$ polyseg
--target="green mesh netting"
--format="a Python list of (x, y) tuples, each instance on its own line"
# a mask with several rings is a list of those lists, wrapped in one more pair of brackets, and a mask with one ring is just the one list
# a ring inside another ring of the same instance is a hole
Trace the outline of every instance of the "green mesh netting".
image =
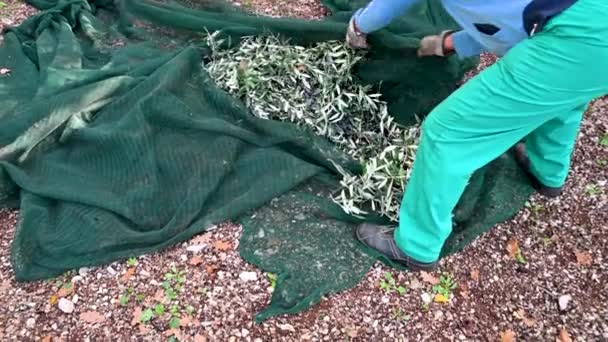
[[(279, 276), (271, 305), (258, 316), (258, 321), (277, 314), (298, 312), (317, 302), (322, 296), (355, 285), (378, 257), (357, 243), (351, 231), (358, 220), (344, 215), (325, 195), (339, 183), (331, 160), (355, 173), (360, 167), (325, 140), (290, 124), (254, 119), (244, 105), (216, 87), (201, 66), (210, 51), (203, 45), (203, 33), (220, 30), (235, 46), (243, 35), (279, 34), (300, 45), (343, 38), (348, 18), (364, 1), (326, 0), (333, 16), (321, 21), (267, 18), (248, 14), (220, 1), (155, 2), (143, 0), (29, 0), (43, 11), (4, 33), (4, 44), (0, 49), (0, 66), (11, 70), (0, 78), (0, 207), (20, 207), (21, 215), (12, 249), (12, 261), (17, 280), (25, 281), (55, 276), (69, 269), (109, 262), (173, 245), (224, 221), (240, 219), (245, 226), (239, 252), (247, 260)], [(392, 114), (403, 124), (413, 123), (416, 114), (422, 116), (451, 92), (475, 60), (416, 58), (416, 46), (423, 35), (455, 27), (436, 0), (423, 1), (389, 28), (369, 37), (374, 48), (355, 70), (362, 83), (375, 84), (381, 81), (383, 94)], [(531, 191), (526, 178), (506, 154), (475, 174), (456, 211), (454, 232), (444, 249), (444, 254), (456, 251), (498, 222), (505, 220), (519, 210)]]

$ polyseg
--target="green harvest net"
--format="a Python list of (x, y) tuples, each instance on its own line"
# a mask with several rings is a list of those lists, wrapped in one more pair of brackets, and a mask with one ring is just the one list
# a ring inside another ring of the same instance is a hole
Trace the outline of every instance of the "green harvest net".
[[(211, 51), (203, 44), (205, 33), (219, 31), (235, 46), (243, 36), (278, 34), (300, 45), (343, 38), (348, 18), (364, 1), (325, 0), (333, 16), (321, 21), (263, 18), (218, 1), (155, 2), (144, 0), (30, 0), (42, 12), (4, 33), (4, 43), (0, 50), (0, 66), (11, 70), (0, 78), (0, 207), (20, 208), (21, 214), (11, 254), (16, 279), (26, 281), (51, 277), (77, 267), (101, 264), (169, 247), (226, 220), (240, 220), (245, 227), (239, 250), (242, 257), (267, 271), (279, 274), (271, 305), (257, 317), (259, 321), (277, 314), (298, 312), (316, 303), (323, 296), (355, 285), (378, 258), (355, 241), (352, 232), (357, 220), (347, 216), (327, 198), (328, 191), (338, 186), (335, 165), (356, 173), (361, 167), (322, 138), (292, 124), (254, 118), (242, 103), (218, 88), (202, 68)], [(381, 90), (392, 114), (402, 124), (414, 123), (415, 114), (424, 115), (453, 90), (475, 61), (416, 58), (416, 46), (423, 35), (455, 27), (436, 0), (423, 1), (389, 28), (369, 37), (374, 48), (355, 69), (361, 83), (383, 85)], [(475, 174), (455, 213), (455, 229), (443, 252), (452, 253), (520, 209), (531, 190), (525, 177), (506, 154)]]

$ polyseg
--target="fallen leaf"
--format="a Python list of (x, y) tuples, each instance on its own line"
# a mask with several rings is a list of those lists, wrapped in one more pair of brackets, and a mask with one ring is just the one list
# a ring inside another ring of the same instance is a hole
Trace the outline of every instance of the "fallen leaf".
[(527, 318), (527, 317), (523, 319), (524, 324), (529, 327), (533, 327), (536, 323), (536, 320), (531, 318)]
[(0, 293), (5, 291), (11, 288), (11, 284), (10, 281), (6, 280), (0, 284)]
[(511, 257), (515, 259), (520, 252), (520, 248), (519, 247), (518, 242), (519, 241), (511, 239), (513, 240), (509, 240), (507, 243), (506, 249)]
[(190, 264), (191, 265), (196, 266), (202, 263), (202, 258), (200, 256), (196, 255), (192, 257), (189, 262)]
[(180, 318), (180, 326), (186, 327), (186, 326), (192, 322), (192, 317), (188, 315), (186, 315)]
[(75, 288), (74, 284), (71, 284), (69, 287), (63, 286), (55, 293), (55, 296), (58, 298), (56, 299), (63, 298), (64, 298), (70, 295), (75, 292)]
[(180, 330), (178, 329), (169, 329), (162, 333), (167, 337), (173, 336), (179, 341), (183, 341), (184, 339)]
[(99, 312), (93, 311), (88, 311), (80, 314), (80, 320), (81, 320), (88, 323), (100, 323), (104, 321), (105, 321), (105, 317), (101, 314)]
[(194, 336), (194, 342), (207, 342), (208, 340), (206, 336), (200, 335), (199, 336), (198, 334)]
[(50, 342), (52, 341), (52, 337), (49, 335), (47, 335), (41, 339), (41, 342)]
[(559, 335), (556, 339), (556, 342), (572, 342), (572, 340), (569, 334), (565, 328), (561, 328), (560, 331)]
[(439, 279), (435, 277), (429, 273), (425, 272), (426, 271), (421, 271), (420, 274), (423, 281), (428, 283), (432, 285), (436, 285), (440, 283)]
[(471, 269), (470, 275), (471, 279), (475, 281), (479, 281), (480, 279), (480, 273), (478, 269), (473, 269), (472, 271)]
[(221, 251), (227, 251), (231, 249), (232, 247), (231, 243), (229, 242), (224, 241), (220, 240), (213, 243), (213, 247), (218, 250)]
[(509, 329), (500, 333), (500, 341), (503, 342), (514, 342), (516, 341), (515, 337), (516, 337), (514, 332), (511, 330)]
[(439, 303), (447, 303), (449, 302), (449, 298), (448, 298), (442, 294), (436, 294), (434, 297), (434, 302)]
[(592, 264), (593, 260), (593, 259), (590, 253), (586, 252), (584, 252), (576, 251), (575, 254), (577, 261), (578, 264), (582, 266), (589, 266)]
[(463, 298), (468, 299), (469, 297), (469, 289), (467, 284), (460, 284), (458, 288), (459, 289), (459, 293)]
[(523, 321), (523, 322), (526, 326), (530, 327), (534, 326), (536, 322), (534, 319), (530, 318), (527, 317), (525, 311), (522, 309), (519, 310), (513, 313), (516, 318)]
[(141, 322), (142, 308), (140, 307), (136, 307), (133, 312), (133, 317), (131, 323), (131, 325), (135, 325), (140, 323)]
[(208, 245), (211, 241), (211, 234), (209, 233), (205, 233), (195, 237), (190, 241), (191, 245)]
[(55, 305), (58, 301), (58, 297), (56, 295), (52, 295), (49, 300), (50, 305)]
[(133, 268), (126, 269), (128, 270), (122, 275), (121, 280), (123, 282), (127, 282), (132, 278), (135, 273), (135, 268), (131, 267)]
[(154, 300), (157, 302), (164, 302), (165, 298), (165, 295), (163, 290), (162, 289), (158, 289), (154, 296)]
[(346, 327), (345, 330), (346, 335), (350, 337), (350, 338), (354, 338), (358, 337), (358, 328), (354, 326), (348, 326), (350, 327)]
[(10, 73), (11, 71), (10, 69), (6, 68), (0, 68), (0, 75), (6, 75)]
[(139, 324), (139, 328), (140, 334), (145, 335), (151, 332), (153, 330), (147, 325), (143, 324)]
[(409, 287), (410, 289), (417, 290), (415, 289), (420, 289), (424, 288), (424, 286), (417, 278), (413, 278), (410, 282)]
[(215, 275), (215, 274), (219, 268), (218, 266), (214, 265), (207, 265), (206, 268), (206, 270), (208, 274), (210, 277), (214, 277)]

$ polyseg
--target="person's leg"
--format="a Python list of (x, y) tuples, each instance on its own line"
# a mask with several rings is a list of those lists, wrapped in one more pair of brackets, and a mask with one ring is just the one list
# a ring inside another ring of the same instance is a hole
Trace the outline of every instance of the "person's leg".
[[(544, 31), (514, 47), (506, 56), (467, 83), (448, 98), (430, 114), (423, 125), (423, 133), (412, 175), (408, 183), (401, 209), (399, 227), (394, 234), (395, 243), (404, 254), (420, 262), (432, 262), (437, 260), (444, 242), (452, 230), (452, 213), (472, 173), (499, 156), (520, 140), (539, 128), (541, 133), (532, 135), (533, 139), (550, 136), (552, 139), (544, 139), (540, 153), (558, 151), (562, 145), (571, 146), (575, 133), (562, 137), (557, 146), (545, 147), (560, 134), (546, 134), (560, 118), (570, 120), (566, 115), (577, 111), (594, 98), (608, 93), (608, 20), (608, 3), (598, 0), (580, 0), (573, 7), (551, 21)], [(362, 241), (390, 256), (396, 256), (382, 239), (376, 239), (369, 229), (361, 231)], [(567, 123), (557, 130), (572, 130), (575, 125)], [(554, 152), (556, 156), (571, 153), (567, 151)], [(541, 164), (536, 164), (544, 176)], [(546, 175), (548, 182), (552, 176)], [(538, 158), (532, 157), (535, 163)]]
[(585, 105), (570, 112), (567, 112), (544, 124), (533, 132), (525, 139), (525, 143), (527, 155), (530, 161), (530, 171), (539, 182), (544, 186), (555, 188), (561, 188), (564, 184), (566, 180), (570, 166), (570, 161), (582, 118), (588, 104)]

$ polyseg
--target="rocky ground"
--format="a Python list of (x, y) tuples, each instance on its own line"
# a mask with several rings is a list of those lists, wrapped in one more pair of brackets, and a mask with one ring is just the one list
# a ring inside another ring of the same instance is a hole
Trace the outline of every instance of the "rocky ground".
[[(591, 106), (583, 123), (566, 192), (560, 199), (549, 201), (536, 197), (514, 218), (484, 235), (460, 253), (442, 261), (439, 272), (432, 274), (395, 272), (380, 265), (373, 268), (359, 285), (352, 289), (329, 297), (313, 308), (300, 314), (271, 319), (260, 325), (253, 324), (253, 316), (269, 302), (273, 287), (267, 276), (242, 260), (236, 250), (241, 228), (227, 223), (218, 229), (163, 252), (96, 268), (75, 270), (55, 279), (25, 284), (15, 284), (10, 263), (10, 248), (19, 212), (0, 211), (0, 340), (147, 340), (156, 341), (172, 339), (195, 341), (371, 340), (554, 341), (608, 341), (608, 270), (605, 263), (608, 253), (608, 99), (600, 99)], [(239, 3), (263, 14), (297, 16), (311, 18), (322, 16), (324, 11), (317, 1), (305, 0), (294, 1), (252, 0)], [(21, 3), (3, 0), (0, 4), (0, 28), (18, 23), (34, 10)], [(448, 298), (436, 295), (444, 291)], [(487, 56), (483, 63), (492, 62)]]

